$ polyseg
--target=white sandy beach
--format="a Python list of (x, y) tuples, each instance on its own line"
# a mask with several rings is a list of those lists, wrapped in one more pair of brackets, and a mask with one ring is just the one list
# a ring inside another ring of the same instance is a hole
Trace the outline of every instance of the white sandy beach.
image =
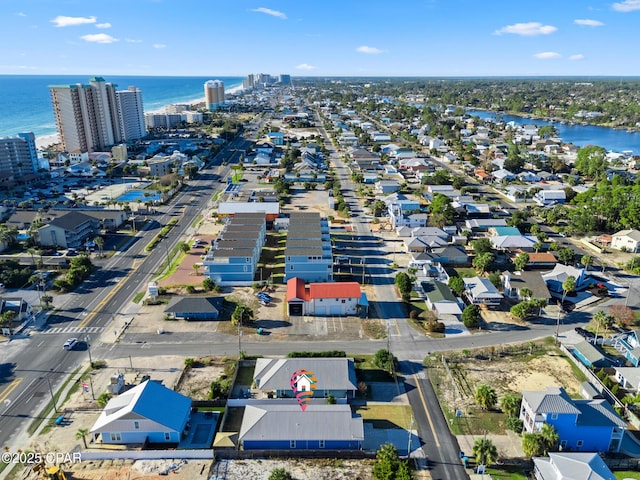
[[(60, 143), (59, 135), (57, 133), (49, 135), (36, 137), (35, 141), (37, 149), (42, 149), (51, 145)], [(197, 99), (186, 102), (179, 102), (181, 103), (185, 103), (191, 106), (198, 104), (205, 103), (206, 97), (202, 97)], [(235, 94), (243, 89), (241, 85), (239, 86), (224, 90), (226, 94)], [(145, 113), (152, 113), (156, 114), (160, 113), (164, 113), (167, 105), (155, 110), (145, 111)]]

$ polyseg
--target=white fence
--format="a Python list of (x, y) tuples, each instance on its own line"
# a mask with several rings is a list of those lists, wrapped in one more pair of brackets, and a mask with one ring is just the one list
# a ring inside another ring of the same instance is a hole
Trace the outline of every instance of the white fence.
[(189, 459), (214, 460), (214, 449), (200, 450), (184, 450), (142, 450), (108, 451), (85, 451), (81, 452), (82, 461), (89, 460), (109, 460), (122, 459), (139, 460), (172, 459)]

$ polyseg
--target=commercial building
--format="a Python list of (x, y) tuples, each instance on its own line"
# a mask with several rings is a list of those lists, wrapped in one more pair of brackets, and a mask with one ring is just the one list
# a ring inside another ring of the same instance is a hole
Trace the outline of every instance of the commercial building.
[(107, 82), (101, 77), (92, 77), (88, 85), (82, 84), (49, 86), (58, 132), (65, 151), (74, 152), (87, 152), (98, 151), (123, 141), (139, 139), (146, 134), (141, 93), (135, 86), (118, 93), (115, 84)]
[(38, 172), (38, 161), (34, 133), (21, 133), (16, 136), (0, 138), (0, 187), (4, 185), (10, 185), (18, 179)]
[(204, 83), (205, 102), (208, 110), (214, 110), (218, 108), (225, 103), (224, 83), (219, 80), (210, 80)]

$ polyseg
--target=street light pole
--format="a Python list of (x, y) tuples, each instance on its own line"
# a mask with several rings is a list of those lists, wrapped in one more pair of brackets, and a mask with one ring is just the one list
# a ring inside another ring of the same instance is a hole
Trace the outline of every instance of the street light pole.
[(85, 335), (85, 341), (87, 345), (88, 354), (89, 354), (90, 365), (92, 365), (93, 364), (92, 359), (90, 347), (91, 347), (90, 341), (91, 339), (89, 335)]
[(54, 409), (55, 412), (58, 413), (58, 409), (57, 409), (55, 397), (53, 391), (49, 378), (48, 374), (45, 378), (46, 378), (51, 396)]

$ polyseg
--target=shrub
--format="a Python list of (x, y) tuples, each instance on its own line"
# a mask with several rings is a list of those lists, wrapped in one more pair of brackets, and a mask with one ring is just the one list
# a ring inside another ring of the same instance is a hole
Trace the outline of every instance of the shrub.
[(467, 306), (464, 310), (462, 316), (462, 320), (464, 325), (468, 328), (477, 328), (480, 324), (481, 315), (480, 314), (480, 310), (478, 306), (472, 304)]
[(390, 352), (384, 349), (380, 349), (382, 350), (378, 350), (374, 356), (373, 363), (376, 366), (381, 369), (391, 372), (396, 361), (396, 359), (392, 356)]
[(188, 285), (185, 289), (187, 293), (191, 294), (195, 293), (196, 290), (194, 286), (192, 285)]
[(275, 469), (271, 471), (268, 480), (292, 480), (293, 477), (292, 477), (290, 473), (283, 468), (275, 468)]
[(444, 322), (430, 321), (426, 323), (426, 328), (429, 332), (436, 333), (444, 333), (446, 328)]
[(520, 419), (516, 417), (508, 417), (506, 421), (506, 427), (510, 430), (514, 431), (514, 432), (519, 434), (522, 433), (523, 429), (523, 421)]

